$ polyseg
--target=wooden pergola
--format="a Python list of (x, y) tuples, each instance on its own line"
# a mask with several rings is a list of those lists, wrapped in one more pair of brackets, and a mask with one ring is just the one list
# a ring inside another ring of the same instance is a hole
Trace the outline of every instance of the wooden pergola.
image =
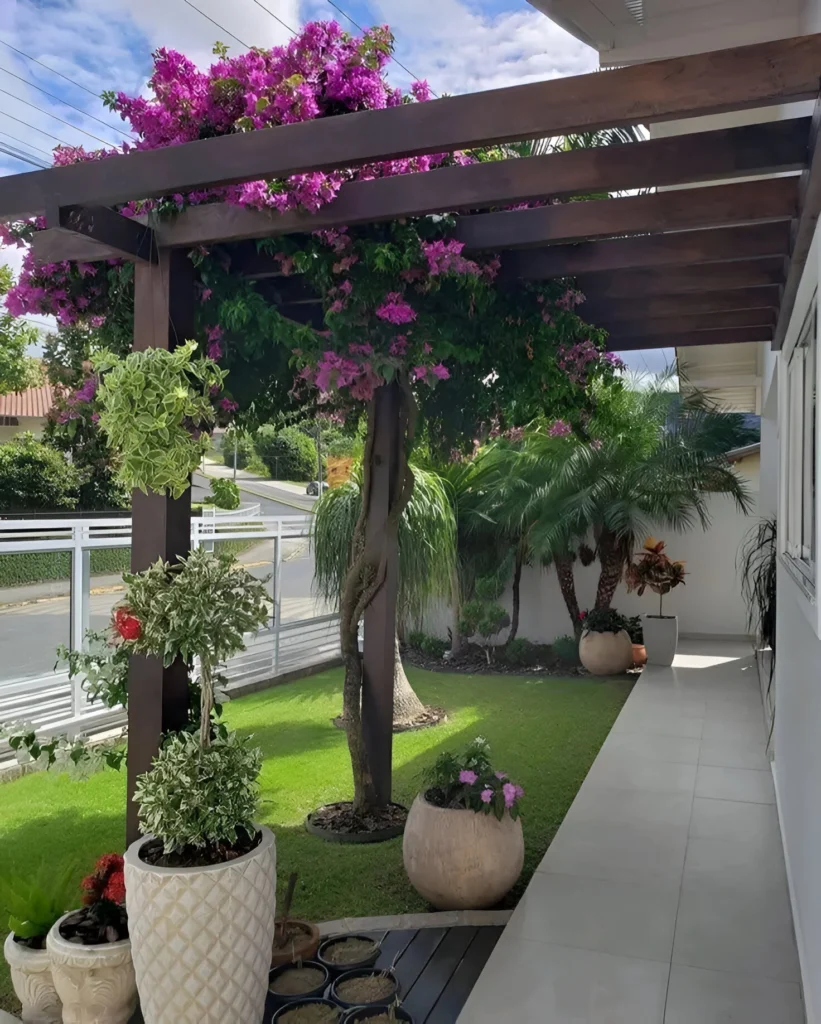
[[(234, 270), (260, 281), (259, 288), (287, 317), (318, 325), (323, 308), (298, 278), (281, 278), (275, 261), (257, 249), (253, 239), (446, 211), (458, 212), (456, 232), (468, 250), (499, 252), (506, 281), (573, 277), (588, 299), (582, 315), (608, 331), (613, 350), (755, 342), (782, 345), (821, 206), (821, 162), (818, 158), (821, 73), (821, 35), (812, 35), (596, 73), (250, 132), (3, 178), (0, 182), (0, 220), (45, 215), (47, 227), (33, 241), (40, 259), (94, 261), (116, 256), (135, 261), (134, 348), (168, 347), (193, 334), (196, 271), (186, 252), (197, 244), (229, 246)], [(761, 122), (622, 145), (469, 165), (345, 184), (336, 199), (317, 213), (271, 214), (219, 203), (189, 208), (171, 221), (150, 226), (122, 217), (110, 207), (135, 199), (404, 157), (628, 125), (654, 123), (761, 108)], [(380, 796), (390, 796), (393, 658), (396, 582), (395, 565), (366, 613), (362, 720), (371, 768)], [(131, 669), (129, 711), (129, 790), (155, 754), (162, 731), (182, 726), (188, 703), (185, 665), (165, 669), (155, 659), (135, 658)], [(134, 492), (132, 569), (139, 572), (158, 557), (173, 560), (189, 548), (190, 490), (180, 499)], [(386, 515), (391, 484), (394, 423), (387, 402), (377, 394), (377, 452), (382, 451), (369, 509), (372, 520)], [(815, 99), (814, 115), (773, 121), (763, 108)], [(499, 208), (542, 199), (565, 200), (529, 209), (496, 212)], [(580, 198), (650, 188), (664, 190), (613, 198)], [(129, 803), (129, 835), (136, 833), (135, 808)]]

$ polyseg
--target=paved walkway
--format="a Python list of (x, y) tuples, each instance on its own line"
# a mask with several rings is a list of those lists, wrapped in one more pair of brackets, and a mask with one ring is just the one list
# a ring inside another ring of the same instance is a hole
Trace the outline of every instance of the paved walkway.
[(483, 1024), (503, 1020), (534, 1024), (802, 1024), (804, 1016), (792, 922), (757, 675), (748, 647), (736, 643), (683, 641), (673, 669), (648, 668), (641, 676), (459, 1018), (459, 1024)]

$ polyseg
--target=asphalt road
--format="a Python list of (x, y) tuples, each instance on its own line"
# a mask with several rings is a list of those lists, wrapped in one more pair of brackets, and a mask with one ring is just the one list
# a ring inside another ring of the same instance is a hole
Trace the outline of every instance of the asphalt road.
[[(299, 515), (310, 510), (307, 499), (305, 509), (293, 506), (300, 504), (299, 498), (294, 499), (293, 495), (286, 491), (282, 492), (283, 497), (289, 502), (293, 500), (293, 504), (285, 504), (246, 490), (239, 480), (242, 502), (259, 503), (261, 514), (267, 516), (288, 516)], [(192, 501), (200, 502), (211, 493), (210, 488), (210, 481), (200, 473), (194, 473), (192, 481)]]

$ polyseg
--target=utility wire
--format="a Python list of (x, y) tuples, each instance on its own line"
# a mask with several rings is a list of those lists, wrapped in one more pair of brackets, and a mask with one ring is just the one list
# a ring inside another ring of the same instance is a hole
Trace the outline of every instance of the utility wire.
[(64, 146), (70, 146), (70, 144), (59, 138), (16, 117), (3, 110), (1, 113), (5, 116), (17, 122), (54, 140)]
[(17, 149), (1, 141), (0, 142), (0, 154), (10, 157), (15, 160), (29, 164), (40, 169), (46, 169), (50, 166), (40, 158)]
[[(328, 3), (359, 30), (364, 33), (365, 29), (360, 25), (333, 0), (328, 0)], [(412, 71), (392, 54), (390, 54), (390, 59), (406, 72), (413, 79), (418, 82), (423, 81), (418, 77)], [(431, 94), (438, 98), (438, 94), (431, 89)]]
[(189, 0), (183, 0), (186, 4), (197, 12), (218, 28), (247, 49), (251, 49), (250, 45), (231, 32)]
[(33, 150), (51, 158), (53, 154), (24, 140), (3, 131), (0, 131), (0, 135), (3, 135), (13, 141), (24, 145)]
[(273, 13), (270, 9), (266, 7), (258, 0), (253, 0), (256, 4), (273, 18), (281, 25), (289, 31), (292, 35), (296, 36), (297, 34), (296, 30), (283, 21), (279, 16)]
[(34, 88), (48, 97), (68, 107), (110, 129), (115, 131), (128, 138), (128, 134), (118, 127), (110, 124), (102, 120), (82, 109), (66, 101), (60, 97), (51, 93), (27, 79), (11, 71), (4, 67), (0, 66), (0, 71), (9, 75)]
[(84, 86), (67, 76), (43, 63), (37, 59), (13, 46), (5, 40), (0, 39), (0, 43), (6, 46), (13, 51), (43, 68), (51, 73), (60, 77), (99, 100), (99, 95), (92, 90)]
[(116, 144), (101, 138), (46, 110), (4, 89), (0, 89), (0, 93), (4, 94), (23, 104), (32, 108), (68, 126), (73, 129), (86, 135), (102, 143), (107, 146), (116, 147)]

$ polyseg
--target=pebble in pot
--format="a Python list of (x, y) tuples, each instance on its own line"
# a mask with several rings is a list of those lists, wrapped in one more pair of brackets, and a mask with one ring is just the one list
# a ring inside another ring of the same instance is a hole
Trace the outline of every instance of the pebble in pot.
[(309, 999), (299, 999), (282, 1007), (274, 1014), (271, 1024), (338, 1024), (342, 1016), (342, 1012), (339, 1007), (329, 1000), (322, 998), (311, 998)]
[(366, 935), (349, 935), (332, 937), (322, 942), (318, 952), (317, 959), (333, 974), (372, 966), (378, 957), (381, 944), (376, 940)]
[(338, 977), (331, 986), (331, 997), (340, 1005), (346, 1008), (365, 1006), (378, 1006), (385, 1007), (390, 1005), (400, 996), (400, 988), (398, 980), (392, 971), (385, 971), (372, 968), (367, 968), (347, 972)]

